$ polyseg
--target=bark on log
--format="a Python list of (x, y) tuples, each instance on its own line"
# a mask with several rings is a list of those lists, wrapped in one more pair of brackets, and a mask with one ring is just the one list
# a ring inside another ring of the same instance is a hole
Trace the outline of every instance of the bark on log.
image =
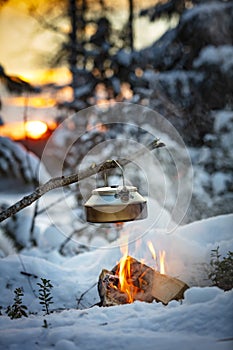
[[(150, 267), (142, 263), (131, 257), (126, 258), (130, 260), (130, 281), (127, 281), (132, 284), (132, 290), (134, 290), (133, 301), (138, 300), (151, 303), (154, 300), (158, 302), (161, 302), (166, 305), (172, 300), (179, 300), (183, 299), (185, 290), (189, 288), (187, 284), (176, 278), (162, 274)], [(99, 277), (98, 290), (102, 306), (110, 306), (129, 303), (129, 299), (127, 294), (121, 291), (120, 286), (118, 273), (119, 269), (119, 263), (110, 271), (103, 269)]]

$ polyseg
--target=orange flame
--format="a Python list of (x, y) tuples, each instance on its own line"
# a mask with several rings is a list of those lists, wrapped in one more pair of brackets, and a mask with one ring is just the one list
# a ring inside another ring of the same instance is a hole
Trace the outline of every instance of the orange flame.
[(121, 259), (119, 265), (119, 270), (117, 273), (119, 277), (119, 284), (118, 286), (119, 290), (127, 295), (127, 302), (129, 303), (133, 303), (135, 299), (136, 294), (140, 291), (142, 293), (143, 291), (138, 287), (134, 285), (131, 273), (131, 265), (132, 259), (131, 257), (127, 255), (127, 250), (124, 255)]
[[(128, 254), (128, 236), (122, 233), (121, 237), (125, 243), (121, 247), (122, 257), (120, 260), (116, 273), (119, 277), (119, 281), (118, 288), (119, 290), (127, 295), (127, 302), (130, 303), (134, 302), (136, 294), (143, 291), (141, 287), (141, 282), (139, 278), (139, 286), (134, 285), (135, 276), (132, 273), (132, 269), (131, 264), (133, 263), (133, 259)], [(159, 251), (159, 265), (161, 274), (165, 274), (165, 255), (166, 255), (164, 250)], [(157, 256), (155, 250), (151, 241), (148, 241), (147, 244), (150, 251), (154, 260), (157, 261)], [(145, 263), (144, 259), (141, 259), (141, 264)], [(156, 267), (158, 265), (156, 261)]]
[[(160, 272), (161, 274), (165, 274), (165, 258), (166, 254), (164, 250), (160, 251), (159, 252), (159, 262)], [(152, 255), (152, 257), (156, 262), (157, 260), (157, 256), (153, 245), (151, 241), (148, 241), (147, 244), (150, 251)], [(157, 268), (157, 263), (156, 265), (156, 270)]]
[(130, 292), (127, 280), (130, 275), (130, 267), (127, 257), (128, 259), (128, 240), (127, 236), (124, 236), (122, 237), (126, 243), (121, 246), (121, 251), (123, 255), (119, 263), (119, 280), (120, 290), (124, 292), (128, 295), (129, 300), (131, 300)]
[(130, 278), (130, 257), (129, 257), (126, 255), (124, 255), (120, 261), (119, 277), (120, 289), (121, 291), (126, 293), (128, 297), (128, 302), (131, 303), (133, 302), (133, 297), (131, 293), (131, 287), (129, 283), (128, 282)]
[(124, 243), (121, 247), (121, 251), (123, 255), (119, 263), (119, 271), (117, 271), (117, 273), (119, 277), (119, 284), (118, 288), (127, 295), (128, 301), (128, 303), (133, 303), (135, 294), (137, 293), (139, 289), (132, 283), (131, 270), (131, 258), (128, 254), (128, 236), (122, 235), (121, 238), (123, 239)]
[(159, 250), (160, 264), (160, 272), (161, 274), (165, 274), (165, 256), (166, 254), (164, 250), (160, 251)]
[(152, 257), (155, 261), (156, 259), (156, 255), (153, 245), (151, 241), (148, 241), (147, 244), (150, 251), (152, 255)]

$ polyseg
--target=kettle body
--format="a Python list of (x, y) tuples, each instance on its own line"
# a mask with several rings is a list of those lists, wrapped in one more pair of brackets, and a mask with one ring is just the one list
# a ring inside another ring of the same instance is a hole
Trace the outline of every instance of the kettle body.
[(88, 222), (97, 223), (108, 223), (121, 222), (145, 219), (147, 216), (147, 202), (138, 192), (136, 187), (132, 186), (124, 186), (110, 186), (97, 188), (93, 190), (91, 196), (84, 205), (86, 213), (86, 218)]

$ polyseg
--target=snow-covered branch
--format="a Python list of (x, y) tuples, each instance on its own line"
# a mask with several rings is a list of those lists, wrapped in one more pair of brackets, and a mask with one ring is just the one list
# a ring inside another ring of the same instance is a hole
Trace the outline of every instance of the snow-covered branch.
[[(82, 171), (77, 174), (73, 174), (68, 176), (63, 176), (49, 179), (49, 181), (35, 189), (32, 193), (24, 197), (16, 203), (0, 213), (0, 222), (12, 216), (21, 210), (30, 205), (41, 197), (46, 193), (54, 189), (67, 186), (71, 184), (76, 183), (95, 174), (111, 169), (118, 167), (117, 163), (124, 166), (141, 156), (145, 152), (144, 148), (137, 152), (136, 152), (128, 158), (115, 161), (116, 160), (111, 160), (105, 161), (99, 164), (94, 164), (90, 167)], [(156, 139), (146, 146), (146, 149), (151, 151), (151, 150), (166, 146), (158, 139)]]

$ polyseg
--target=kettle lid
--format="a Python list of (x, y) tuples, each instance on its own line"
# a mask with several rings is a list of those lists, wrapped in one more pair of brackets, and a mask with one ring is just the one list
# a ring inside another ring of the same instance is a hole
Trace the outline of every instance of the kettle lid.
[(135, 192), (137, 191), (137, 187), (133, 186), (105, 186), (107, 187), (102, 187), (92, 190), (92, 194), (95, 195), (103, 195), (107, 196), (114, 195), (118, 193), (120, 192), (118, 191), (126, 190), (128, 192)]

